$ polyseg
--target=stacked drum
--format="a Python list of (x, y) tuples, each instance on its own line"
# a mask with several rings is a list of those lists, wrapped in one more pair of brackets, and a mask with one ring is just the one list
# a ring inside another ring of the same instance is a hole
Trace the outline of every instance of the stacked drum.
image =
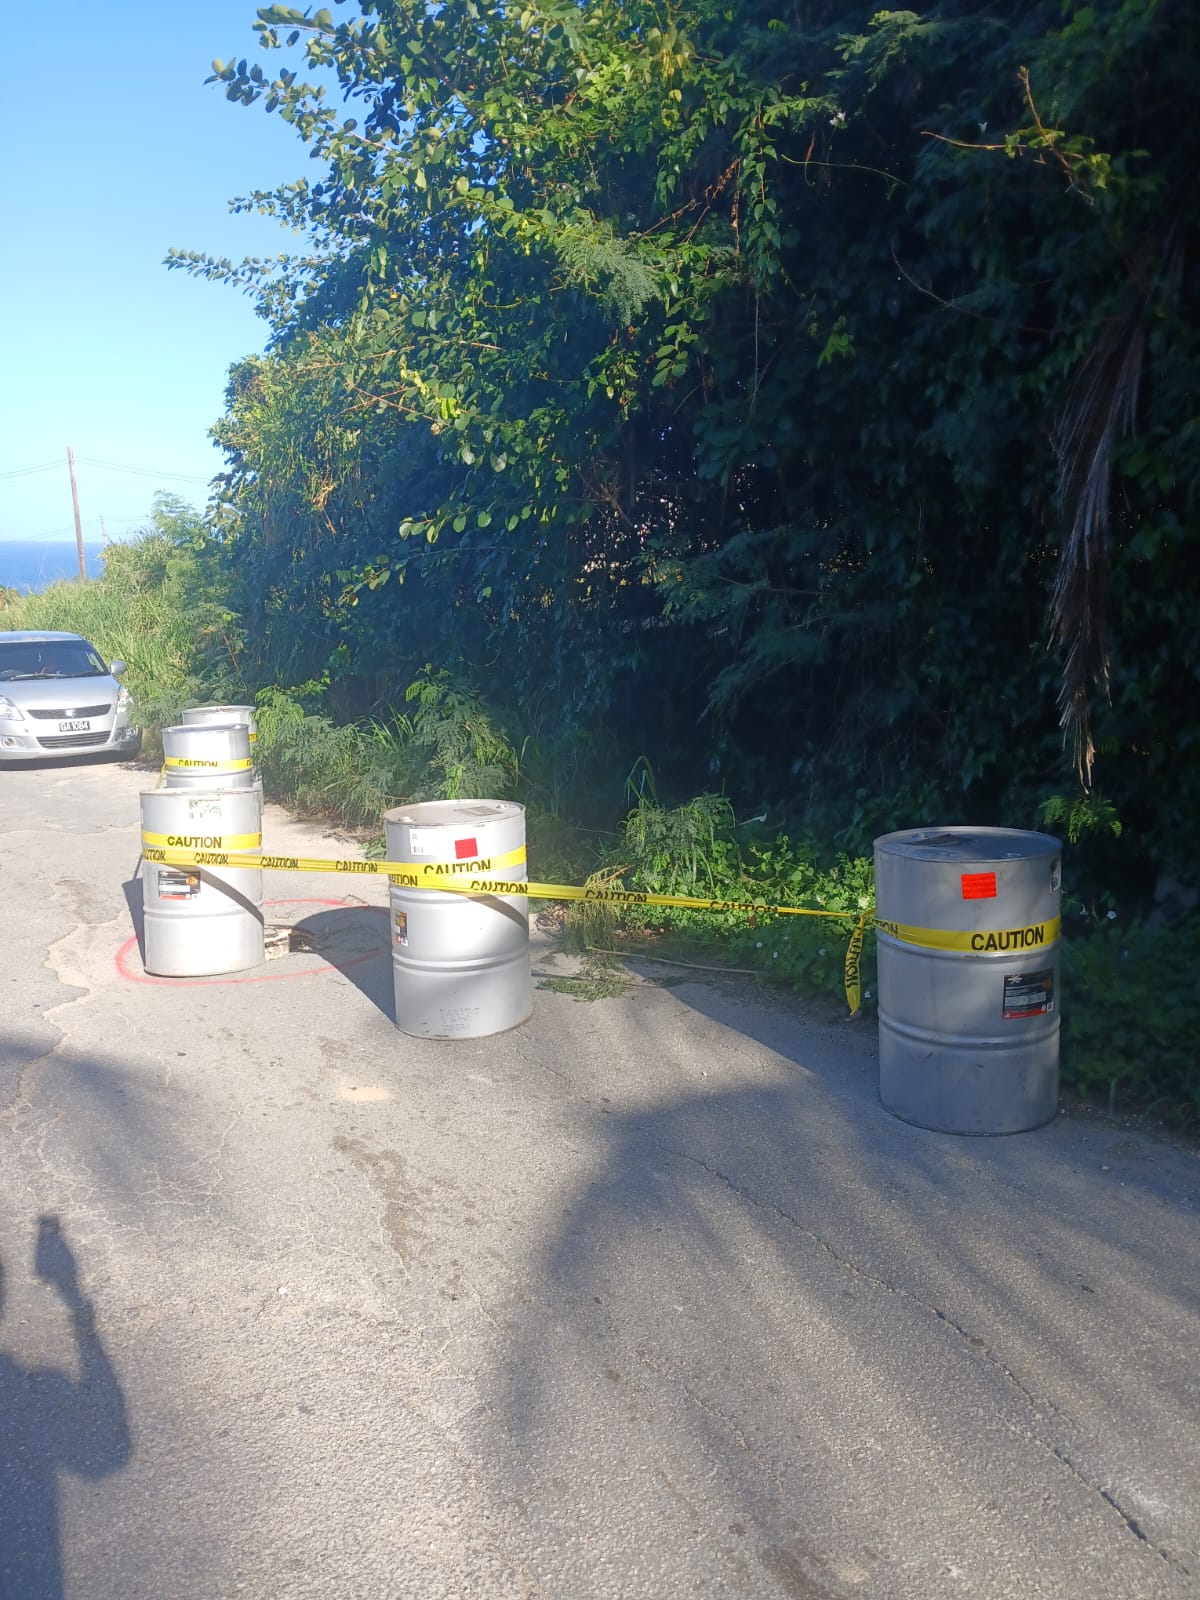
[[(482, 1037), (514, 1027), (530, 1017), (533, 1000), (529, 948), (524, 807), (493, 799), (418, 803), (391, 811), (384, 816), (391, 873), (390, 919), (397, 1026), (415, 1036), (446, 1039)], [(261, 869), (229, 865), (230, 856), (262, 858), (262, 786), (253, 762), (254, 718), (249, 705), (189, 708), (179, 725), (162, 729), (165, 787), (141, 795), (145, 968), (154, 975), (177, 977), (221, 975), (258, 966), (265, 957)]]
[(182, 711), (182, 721), (185, 726), (243, 724), (247, 726), (252, 755), (257, 741), (257, 728), (254, 707), (250, 705), (218, 705), (189, 708)]
[(182, 711), (182, 723), (186, 727), (245, 724), (248, 733), (249, 755), (252, 763), (251, 770), (255, 784), (261, 791), (262, 781), (255, 761), (258, 736), (254, 706), (244, 705), (224, 705), (189, 708)]
[[(263, 963), (262, 872), (244, 868), (227, 868), (222, 859), (232, 853), (261, 854), (262, 792), (250, 753), (251, 722), (211, 721), (206, 714), (216, 709), (231, 714), (249, 713), (249, 707), (223, 707), (184, 712), (184, 724), (162, 730), (165, 787), (141, 795), (146, 971), (161, 976), (205, 976), (243, 970)], [(194, 861), (182, 866), (162, 859), (164, 852), (190, 851)]]

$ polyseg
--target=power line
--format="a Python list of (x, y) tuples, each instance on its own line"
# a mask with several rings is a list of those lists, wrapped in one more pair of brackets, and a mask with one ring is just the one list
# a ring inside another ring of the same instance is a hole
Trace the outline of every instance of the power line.
[(61, 469), (61, 460), (56, 459), (45, 463), (0, 472), (0, 480), (4, 480), (34, 475), (48, 471)]
[(85, 464), (102, 470), (116, 472), (146, 478), (168, 479), (206, 484), (211, 480), (204, 476), (137, 467), (82, 455), (77, 455), (76, 460), (81, 464)]
[[(75, 457), (77, 464), (85, 464), (99, 470), (120, 473), (150, 479), (165, 479), (207, 485), (211, 477), (128, 465), (90, 457), (80, 454)], [(0, 471), (0, 482), (62, 469), (62, 460), (52, 460), (44, 463)]]

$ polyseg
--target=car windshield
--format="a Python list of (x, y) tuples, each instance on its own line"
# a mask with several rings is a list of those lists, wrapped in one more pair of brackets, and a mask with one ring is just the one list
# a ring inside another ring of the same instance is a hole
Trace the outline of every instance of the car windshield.
[(83, 641), (26, 640), (0, 643), (0, 681), (41, 678), (77, 678), (107, 675), (108, 667), (93, 648)]

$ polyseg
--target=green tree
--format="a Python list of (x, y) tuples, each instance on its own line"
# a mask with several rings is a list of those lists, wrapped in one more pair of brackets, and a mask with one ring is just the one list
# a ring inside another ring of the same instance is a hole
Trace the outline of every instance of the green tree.
[(368, 702), (411, 680), (421, 662), (472, 667), (539, 732), (587, 735), (609, 762), (652, 749), (658, 772), (780, 800), (857, 845), (877, 828), (949, 813), (1024, 822), (1077, 758), (1090, 771), (1093, 705), (1105, 787), (1150, 860), (1180, 856), (1177, 817), (1198, 799), (1195, 733), (1177, 731), (1180, 685), (1195, 683), (1197, 433), (1188, 375), (1195, 370), (1196, 11), (1182, 0), (1023, 1), (1002, 12), (957, 0), (891, 12), (811, 4), (536, 4), (519, 10), (492, 0), (361, 0), (359, 15), (267, 7), (257, 24), (267, 63), (217, 63), (229, 99), (267, 104), (309, 143), (321, 176), (241, 201), (309, 229), (308, 257), (240, 266), (181, 251), (171, 264), (251, 289), (273, 328), (272, 354), (236, 369), (220, 437), (231, 459), (218, 527), (244, 595), (264, 672), (332, 672)]

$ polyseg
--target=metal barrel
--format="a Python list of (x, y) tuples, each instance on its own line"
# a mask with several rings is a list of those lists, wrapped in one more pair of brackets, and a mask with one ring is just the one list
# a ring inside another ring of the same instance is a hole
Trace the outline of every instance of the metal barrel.
[(391, 878), (390, 914), (397, 1027), (409, 1034), (431, 1038), (474, 1038), (505, 1031), (529, 1019), (533, 1006), (526, 897), (522, 893), (470, 896), (435, 892), (426, 885), (488, 877), (518, 884), (526, 879), (524, 806), (511, 802), (490, 800), (426, 801), (385, 813), (388, 859), (406, 864), (406, 871)]
[(258, 789), (262, 789), (262, 779), (256, 762), (258, 734), (254, 705), (215, 705), (187, 708), (182, 711), (182, 723), (187, 726), (244, 724), (248, 730), (253, 780)]
[(252, 756), (258, 739), (255, 709), (252, 705), (210, 705), (184, 709), (182, 713), (182, 724), (187, 725), (217, 724), (222, 725), (244, 723), (248, 729)]
[(256, 777), (250, 753), (248, 724), (218, 724), (178, 725), (161, 729), (166, 787), (174, 789), (210, 789), (216, 786), (223, 788), (249, 789), (255, 786)]
[(1041, 833), (997, 828), (959, 826), (891, 833), (875, 840), (881, 1101), (902, 1120), (939, 1131), (963, 1134), (1003, 1134), (1037, 1128), (1055, 1115), (1058, 1098), (1060, 1004), (1061, 842)]
[(264, 959), (261, 871), (223, 868), (206, 862), (193, 866), (177, 866), (156, 861), (152, 852), (173, 849), (192, 851), (201, 857), (235, 850), (261, 854), (261, 797), (255, 788), (211, 787), (207, 789), (162, 789), (141, 793), (145, 967), (149, 973), (166, 976), (205, 976), (243, 970), (260, 965)]

